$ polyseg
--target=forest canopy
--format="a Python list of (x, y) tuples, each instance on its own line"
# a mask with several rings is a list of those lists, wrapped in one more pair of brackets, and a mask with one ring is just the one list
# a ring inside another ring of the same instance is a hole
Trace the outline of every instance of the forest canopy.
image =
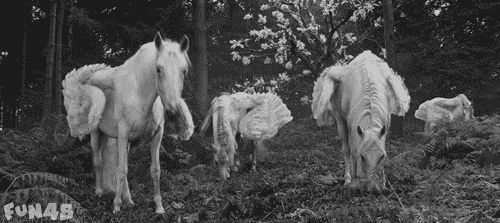
[[(204, 6), (204, 25), (197, 29), (205, 31), (208, 84), (208, 103), (218, 92), (247, 90), (262, 91), (273, 90), (279, 94), (295, 113), (294, 108), (308, 108), (313, 82), (321, 70), (328, 66), (347, 63), (364, 50), (370, 50), (383, 58), (386, 52), (382, 0), (209, 0)], [(104, 63), (114, 66), (120, 65), (127, 59), (143, 44), (151, 41), (158, 30), (163, 36), (178, 41), (185, 34), (193, 41), (197, 42), (196, 27), (197, 15), (192, 0), (164, 1), (160, 0), (95, 1), (57, 0), (48, 1), (32, 0), (0, 3), (5, 12), (1, 13), (7, 35), (0, 35), (0, 101), (0, 127), (5, 128), (28, 128), (48, 113), (63, 113), (60, 82), (70, 70), (94, 63)], [(489, 106), (498, 94), (500, 55), (500, 16), (497, 12), (500, 8), (500, 4), (482, 0), (393, 0), (392, 4), (394, 20), (395, 63), (393, 68), (403, 77), (412, 97), (411, 107), (415, 109), (423, 101), (435, 97), (453, 97), (462, 92), (475, 102), (477, 115), (495, 112), (496, 108)], [(185, 94), (189, 103), (196, 103), (194, 90), (198, 85), (193, 75), (186, 83)], [(200, 50), (195, 47), (190, 52), (191, 58)]]

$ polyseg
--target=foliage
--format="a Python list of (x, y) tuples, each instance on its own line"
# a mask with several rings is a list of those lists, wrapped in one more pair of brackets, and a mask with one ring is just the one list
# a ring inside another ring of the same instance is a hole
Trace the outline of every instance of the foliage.
[[(249, 172), (248, 160), (241, 159), (243, 165), (239, 173), (234, 174), (225, 182), (221, 182), (215, 166), (195, 161), (202, 157), (210, 161), (211, 154), (195, 154), (211, 140), (196, 135), (193, 142), (171, 142), (167, 137), (163, 143), (168, 152), (161, 155), (162, 169), (161, 185), (167, 213), (163, 215), (154, 215), (154, 206), (149, 192), (152, 184), (149, 174), (150, 157), (146, 141), (132, 147), (129, 157), (129, 183), (135, 206), (126, 208), (119, 214), (112, 214), (113, 195), (106, 195), (97, 199), (93, 190), (95, 182), (92, 175), (91, 151), (86, 149), (89, 145), (77, 145), (73, 147), (67, 142), (66, 154), (47, 154), (39, 148), (34, 149), (23, 158), (17, 154), (24, 151), (19, 147), (2, 147), (17, 138), (16, 142), (35, 140), (29, 133), (10, 133), (3, 135), (0, 147), (7, 151), (0, 154), (9, 154), (18, 160), (0, 164), (0, 175), (5, 177), (7, 185), (15, 181), (9, 191), (8, 199), (20, 199), (29, 194), (34, 203), (44, 195), (47, 201), (77, 202), (85, 212), (84, 222), (155, 222), (159, 221), (208, 222), (415, 222), (419, 219), (429, 222), (470, 222), (474, 219), (479, 219), (483, 222), (492, 222), (492, 218), (499, 217), (500, 207), (497, 202), (499, 166), (484, 165), (483, 167), (465, 162), (453, 162), (447, 170), (418, 168), (420, 159), (424, 156), (423, 146), (415, 142), (388, 141), (386, 149), (389, 158), (386, 164), (386, 171), (390, 193), (378, 196), (351, 191), (343, 186), (343, 161), (340, 142), (335, 139), (336, 132), (334, 127), (317, 127), (314, 120), (309, 118), (295, 120), (283, 127), (273, 139), (265, 142), (269, 153), (260, 156), (256, 173)], [(479, 124), (462, 128), (476, 128), (476, 131), (447, 130), (455, 135), (480, 138), (480, 146), (498, 145), (494, 139), (499, 135), (492, 128), (500, 120), (500, 116), (478, 117)], [(51, 159), (43, 160), (44, 164), (32, 164), (28, 156), (61, 157), (55, 163)], [(36, 172), (40, 171), (36, 165), (47, 166), (59, 165), (50, 171), (61, 175)], [(171, 160), (185, 160), (174, 166)]]
[[(252, 61), (265, 64), (278, 64), (284, 67), (286, 71), (270, 75), (269, 81), (264, 81), (263, 77), (258, 77), (252, 85), (247, 80), (244, 84), (246, 91), (254, 91), (252, 89), (264, 84), (266, 91), (275, 91), (288, 103), (308, 103), (314, 77), (324, 68), (329, 65), (345, 64), (354, 57), (346, 51), (350, 46), (356, 43), (359, 38), (363, 40), (364, 36), (356, 36), (352, 27), (342, 27), (349, 21), (355, 22), (366, 19), (367, 14), (371, 13), (377, 4), (375, 1), (356, 1), (344, 0), (339, 2), (329, 1), (307, 1), (303, 0), (291, 1), (269, 0), (259, 2), (260, 9), (250, 10), (243, 18), (246, 22), (249, 29), (249, 35), (239, 39), (230, 40), (232, 50), (231, 55), (233, 60), (241, 61), (243, 65), (249, 65)], [(289, 77), (288, 72), (294, 73), (299, 70), (300, 74)], [(237, 85), (238, 89), (243, 86)], [(291, 87), (292, 83), (296, 87)]]
[(462, 160), (466, 162), (478, 164), (483, 166), (492, 162), (491, 157), (486, 160), (486, 157), (491, 156), (492, 152), (498, 154), (496, 146), (499, 142), (500, 128), (498, 125), (500, 122), (500, 116), (497, 115), (493, 116), (485, 116), (477, 118), (478, 121), (471, 121), (460, 123), (439, 123), (435, 131), (428, 136), (427, 142), (424, 146), (425, 151), (425, 156), (421, 164), (433, 168), (450, 168), (453, 160)]

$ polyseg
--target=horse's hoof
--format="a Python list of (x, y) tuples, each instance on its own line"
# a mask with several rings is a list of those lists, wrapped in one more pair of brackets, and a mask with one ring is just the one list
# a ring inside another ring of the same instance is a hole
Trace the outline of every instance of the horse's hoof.
[(98, 197), (100, 197), (104, 194), (103, 193), (102, 189), (97, 189), (96, 188), (95, 193)]
[(351, 177), (349, 176), (347, 177), (345, 177), (345, 179), (344, 186), (348, 186), (351, 182)]
[(165, 209), (162, 207), (157, 207), (155, 212), (158, 214), (162, 214), (165, 213)]
[(133, 199), (128, 198), (130, 199), (126, 199), (126, 203), (130, 206), (134, 206), (136, 204), (131, 200)]
[(118, 214), (116, 213), (120, 212), (120, 206), (115, 205), (114, 207), (113, 214)]

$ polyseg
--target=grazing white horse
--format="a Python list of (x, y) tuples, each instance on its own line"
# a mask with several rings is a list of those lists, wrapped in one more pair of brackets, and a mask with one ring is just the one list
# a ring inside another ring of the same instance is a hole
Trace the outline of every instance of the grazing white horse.
[(425, 132), (430, 133), (434, 130), (436, 125), (440, 122), (456, 122), (467, 121), (471, 120), (475, 121), (474, 112), (472, 102), (468, 100), (464, 94), (460, 94), (453, 98), (444, 98), (438, 97), (431, 100), (426, 101), (420, 105), (418, 109), (415, 113), (415, 117), (420, 120), (425, 121)]
[[(336, 123), (339, 136), (341, 140), (345, 163), (345, 185), (356, 187), (361, 186), (366, 187), (368, 191), (378, 191), (385, 188), (385, 175), (383, 166), (386, 155), (385, 143), (391, 119), (391, 114), (402, 116), (409, 110), (410, 97), (401, 77), (394, 73), (384, 61), (369, 51), (364, 51), (350, 62), (347, 66), (332, 66), (325, 69), (315, 83), (313, 95), (312, 108), (313, 115), (319, 126), (332, 125)], [(356, 181), (351, 182), (352, 175)]]
[[(193, 133), (194, 127), (191, 115), (187, 106), (181, 96), (184, 78), (191, 64), (187, 52), (189, 45), (189, 41), (185, 35), (179, 43), (163, 39), (158, 31), (153, 41), (142, 45), (138, 51), (122, 65), (112, 68), (102, 64), (87, 65), (77, 70), (70, 72), (62, 83), (63, 87), (64, 104), (68, 113), (67, 117), (72, 136), (82, 137), (90, 133), (93, 152), (93, 162), (96, 178), (96, 193), (99, 197), (103, 192), (103, 188), (112, 190), (115, 185), (116, 189), (113, 214), (121, 210), (122, 198), (129, 204), (133, 205), (127, 181), (129, 141), (145, 137), (153, 138), (150, 145), (151, 161), (150, 171), (154, 187), (154, 201), (156, 205), (156, 213), (164, 213), (160, 191), (160, 173), (159, 150), (164, 130), (165, 116), (167, 111), (167, 132), (170, 136), (179, 137), (184, 140), (188, 140)], [(116, 175), (105, 171), (111, 169), (116, 165)], [(106, 149), (102, 158), (100, 148)], [(105, 167), (103, 171), (103, 161)]]
[(237, 171), (237, 163), (234, 159), (238, 145), (236, 138), (237, 132), (241, 133), (241, 137), (247, 139), (257, 141), (256, 146), (252, 146), (252, 170), (256, 171), (256, 149), (264, 148), (261, 141), (272, 138), (277, 133), (278, 129), (292, 120), (291, 113), (286, 106), (278, 96), (272, 93), (261, 93), (251, 94), (239, 92), (234, 94), (224, 93), (220, 96), (213, 99), (208, 113), (201, 128), (201, 134), (204, 134), (210, 125), (210, 120), (213, 116), (212, 122), (213, 130), (213, 147), (215, 151), (215, 160), (218, 164), (219, 168), (219, 173), (224, 180), (230, 176), (230, 170)]

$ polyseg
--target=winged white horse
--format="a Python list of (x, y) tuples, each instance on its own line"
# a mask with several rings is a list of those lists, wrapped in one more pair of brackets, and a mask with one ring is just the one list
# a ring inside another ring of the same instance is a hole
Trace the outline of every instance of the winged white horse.
[[(156, 213), (164, 213), (160, 191), (160, 173), (159, 150), (164, 131), (171, 136), (187, 140), (193, 135), (194, 127), (191, 115), (187, 106), (181, 96), (184, 77), (191, 65), (187, 52), (189, 45), (189, 41), (185, 35), (180, 43), (162, 38), (158, 31), (153, 41), (142, 45), (138, 51), (122, 65), (112, 68), (103, 64), (95, 64), (86, 66), (70, 72), (62, 83), (65, 107), (67, 111), (67, 118), (72, 136), (81, 137), (90, 134), (93, 153), (93, 162), (96, 179), (96, 194), (101, 197), (103, 190), (116, 191), (114, 201), (114, 213), (119, 211), (123, 199), (130, 205), (134, 204), (131, 197), (127, 181), (129, 141), (141, 138), (147, 138), (152, 139), (150, 144), (151, 162), (150, 171), (154, 188), (154, 195), (153, 199), (156, 205)], [(168, 115), (165, 119), (165, 111)]]
[(460, 94), (453, 98), (444, 98), (438, 97), (431, 100), (426, 101), (420, 105), (418, 109), (415, 113), (415, 117), (420, 120), (425, 121), (425, 132), (430, 133), (434, 130), (436, 125), (440, 122), (444, 122), (467, 121), (471, 120), (475, 121), (474, 112), (472, 102), (468, 100), (464, 94)]
[[(378, 191), (385, 188), (385, 175), (383, 166), (386, 155), (385, 143), (391, 119), (391, 114), (402, 116), (408, 111), (410, 102), (408, 91), (401, 77), (394, 73), (384, 61), (369, 51), (364, 51), (350, 62), (347, 66), (332, 66), (325, 69), (315, 83), (313, 94), (312, 109), (313, 115), (319, 126), (332, 125), (336, 123), (339, 136), (341, 140), (345, 163), (345, 184), (354, 187), (364, 186), (369, 191)], [(350, 177), (354, 178), (352, 182)]]
[(260, 93), (250, 94), (242, 92), (232, 94), (224, 93), (220, 96), (213, 99), (208, 113), (201, 128), (201, 133), (204, 134), (210, 124), (211, 116), (212, 118), (214, 149), (216, 150), (215, 159), (219, 166), (219, 173), (223, 179), (229, 178), (230, 169), (237, 172), (237, 166), (234, 158), (238, 144), (235, 137), (238, 132), (240, 133), (242, 138), (258, 141), (252, 147), (252, 170), (255, 170), (256, 160), (256, 153), (255, 148), (261, 148), (263, 140), (269, 139), (276, 135), (279, 129), (293, 119), (291, 113), (283, 102), (276, 94), (270, 93)]

